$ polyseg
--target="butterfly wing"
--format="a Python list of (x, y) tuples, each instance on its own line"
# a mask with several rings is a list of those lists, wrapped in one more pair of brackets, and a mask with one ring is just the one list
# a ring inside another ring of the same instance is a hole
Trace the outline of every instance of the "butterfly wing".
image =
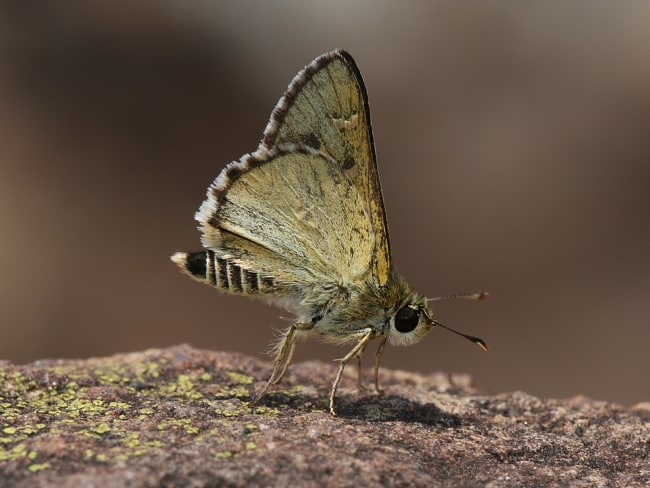
[(228, 165), (209, 190), (208, 196), (196, 216), (201, 225), (203, 245), (221, 258), (234, 262), (237, 266), (273, 280), (275, 293), (296, 293), (303, 288), (311, 288), (316, 284), (350, 283), (365, 279), (369, 273), (372, 248), (370, 220), (355, 187), (344, 174), (338, 162), (324, 154), (309, 147), (286, 144), (268, 150), (262, 149)]
[(257, 151), (229, 164), (216, 178), (196, 216), (202, 232), (202, 242), (208, 253), (178, 254), (174, 261), (193, 276), (229, 291), (265, 294), (274, 301), (284, 297), (287, 308), (296, 309), (296, 302), (324, 303), (336, 299), (336, 294), (346, 294), (339, 287), (372, 279), (377, 287), (387, 283), (390, 267), (390, 256), (383, 204), (375, 158), (366, 92), (359, 72), (351, 57), (343, 51), (334, 51), (316, 59), (296, 76), (274, 110)]
[(287, 142), (308, 146), (326, 153), (339, 163), (359, 194), (371, 222), (371, 237), (374, 242), (372, 254), (372, 270), (377, 286), (386, 285), (391, 267), (391, 258), (388, 233), (374, 146), (367, 93), (361, 74), (352, 57), (344, 50), (336, 50), (316, 58), (296, 76), (276, 106), (264, 132), (260, 148), (270, 148)]

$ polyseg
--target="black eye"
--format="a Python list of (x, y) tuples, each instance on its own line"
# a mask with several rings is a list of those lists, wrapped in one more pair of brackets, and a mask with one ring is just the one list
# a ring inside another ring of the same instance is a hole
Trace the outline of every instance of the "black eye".
[(405, 306), (398, 311), (395, 316), (395, 328), (400, 332), (409, 332), (415, 329), (419, 321), (419, 312), (408, 306)]

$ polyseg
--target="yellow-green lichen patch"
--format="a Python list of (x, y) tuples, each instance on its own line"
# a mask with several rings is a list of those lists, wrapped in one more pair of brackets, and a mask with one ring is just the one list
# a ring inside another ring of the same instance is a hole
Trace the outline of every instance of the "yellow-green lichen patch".
[(200, 400), (205, 398), (205, 395), (198, 389), (198, 383), (202, 381), (198, 375), (179, 374), (175, 381), (160, 385), (160, 389), (164, 392), (166, 396), (177, 398), (181, 397), (190, 400)]
[(16, 460), (27, 456), (28, 451), (25, 444), (19, 444), (8, 450), (0, 448), (0, 460)]
[(228, 376), (237, 384), (251, 384), (255, 381), (254, 377), (237, 372), (228, 372)]
[(268, 416), (277, 416), (281, 413), (280, 409), (265, 406), (261, 405), (263, 406), (255, 406), (254, 409), (255, 413), (259, 415)]
[(246, 413), (242, 410), (234, 410), (228, 409), (216, 408), (214, 411), (215, 414), (219, 416), (228, 417), (237, 417), (245, 414)]
[(105, 414), (106, 408), (102, 400), (90, 400), (85, 398), (73, 397), (68, 396), (63, 403), (66, 405), (60, 405), (60, 407), (66, 411), (68, 416), (73, 419), (79, 418), (80, 416), (86, 418), (96, 417)]
[(140, 437), (140, 433), (138, 432), (130, 432), (132, 433), (128, 433), (124, 439), (124, 443), (127, 447), (134, 448), (139, 447), (141, 444)]
[(179, 387), (186, 390), (190, 390), (194, 388), (194, 384), (190, 376), (185, 374), (180, 374), (177, 379), (177, 383)]
[(33, 464), (28, 467), (29, 472), (37, 472), (52, 468), (51, 467), (51, 464), (46, 462), (46, 463), (37, 464)]
[(130, 378), (121, 374), (117, 371), (110, 369), (95, 369), (94, 373), (100, 380), (101, 384), (106, 385), (114, 385), (121, 386), (130, 383)]
[(250, 393), (245, 387), (241, 386), (224, 386), (214, 393), (214, 398), (237, 398), (244, 399), (250, 397)]
[(153, 441), (148, 441), (143, 444), (147, 447), (149, 447), (160, 448), (165, 447), (166, 444), (163, 442), (159, 440), (151, 440)]
[(27, 436), (30, 436), (36, 433), (37, 431), (37, 430), (29, 426), (26, 426), (22, 428), (21, 427), (20, 431)]
[(104, 434), (112, 431), (111, 427), (107, 424), (108, 423), (103, 422), (98, 425), (92, 428), (91, 430), (96, 433), (99, 434)]
[(153, 361), (148, 361), (137, 368), (136, 373), (136, 378), (141, 381), (145, 381), (148, 379), (152, 379), (154, 380), (160, 377), (160, 363)]
[(175, 419), (166, 419), (162, 422), (157, 425), (157, 429), (160, 431), (165, 431), (171, 429), (176, 429), (180, 428), (190, 435), (194, 435), (198, 434), (200, 430), (198, 426), (192, 425), (192, 419), (187, 418), (179, 419)]
[(237, 417), (247, 415), (251, 413), (249, 406), (246, 403), (229, 400), (225, 401), (217, 402), (215, 407), (213, 411), (216, 415), (223, 417)]
[[(10, 470), (18, 470), (28, 476), (42, 469), (59, 470), (77, 469), (102, 463), (128, 462), (135, 457), (161, 454), (185, 444), (224, 448), (218, 457), (231, 457), (257, 448), (258, 427), (253, 422), (233, 430), (233, 418), (246, 418), (254, 413), (246, 402), (251, 398), (250, 385), (255, 381), (255, 377), (231, 370), (220, 370), (210, 355), (184, 354), (180, 352), (158, 351), (109, 358), (51, 363), (21, 367), (0, 368), (0, 458)], [(262, 406), (256, 408), (254, 414), (264, 416), (277, 416), (278, 410)], [(24, 375), (20, 368), (29, 369)]]
[(30, 425), (21, 426), (17, 426), (13, 425), (2, 429), (3, 436), (0, 437), (0, 445), (6, 445), (15, 444), (23, 441), (34, 435), (37, 431)]

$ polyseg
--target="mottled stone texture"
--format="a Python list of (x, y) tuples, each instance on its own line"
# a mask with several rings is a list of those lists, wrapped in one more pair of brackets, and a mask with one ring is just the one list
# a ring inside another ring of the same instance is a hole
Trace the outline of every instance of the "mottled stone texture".
[(248, 356), (178, 347), (96, 359), (41, 361), (23, 367), (0, 362), (0, 485), (5, 486), (123, 487), (128, 486), (492, 486), (650, 486), (650, 403), (629, 408), (579, 397), (566, 400), (544, 400), (520, 392), (492, 395), (475, 388), (467, 376), (442, 374), (422, 375), (384, 369), (380, 375), (385, 392), (378, 398), (356, 390), (355, 369), (350, 368), (338, 394), (338, 418), (327, 413), (327, 396), (337, 366), (314, 361), (295, 365), (283, 382), (254, 412), (247, 405), (255, 388), (259, 390), (270, 371), (269, 365)]

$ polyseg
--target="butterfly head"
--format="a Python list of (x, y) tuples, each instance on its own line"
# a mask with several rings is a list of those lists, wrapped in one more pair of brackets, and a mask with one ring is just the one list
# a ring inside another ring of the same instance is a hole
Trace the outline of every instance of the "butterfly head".
[(404, 346), (414, 344), (420, 341), (423, 337), (427, 335), (436, 324), (432, 317), (432, 313), (426, 304), (426, 299), (419, 295), (415, 294), (405, 303), (401, 304), (390, 318), (387, 333), (389, 342), (394, 345)]

